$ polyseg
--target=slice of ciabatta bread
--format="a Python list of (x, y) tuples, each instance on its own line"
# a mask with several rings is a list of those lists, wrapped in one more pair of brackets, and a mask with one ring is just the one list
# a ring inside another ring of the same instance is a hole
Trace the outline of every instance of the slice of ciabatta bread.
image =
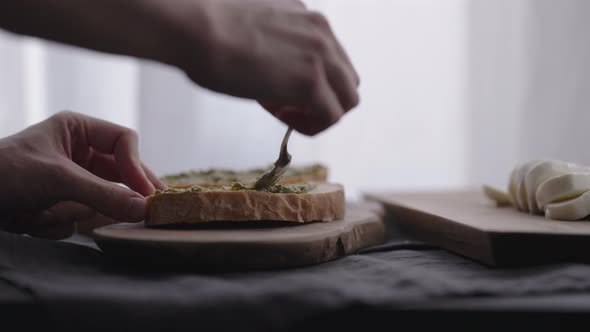
[(317, 183), (282, 185), (278, 184), (265, 191), (252, 190), (236, 182), (233, 186), (215, 187), (208, 187), (194, 186), (190, 188), (173, 188), (158, 192), (148, 198), (149, 205), (145, 222), (146, 226), (191, 224), (221, 221), (283, 221), (303, 223), (317, 221), (330, 221), (343, 219), (345, 212), (345, 195), (343, 185), (331, 183)]
[[(175, 174), (165, 175), (160, 178), (168, 187), (185, 188), (197, 185), (206, 187), (221, 186), (228, 186), (235, 182), (246, 184), (254, 183), (255, 181), (272, 167), (268, 167), (268, 169), (263, 168), (243, 170), (217, 169), (212, 169), (201, 171), (192, 171)], [(314, 164), (306, 166), (291, 166), (279, 181), (282, 184), (303, 183), (311, 181), (316, 182), (327, 182), (328, 168), (320, 164)]]

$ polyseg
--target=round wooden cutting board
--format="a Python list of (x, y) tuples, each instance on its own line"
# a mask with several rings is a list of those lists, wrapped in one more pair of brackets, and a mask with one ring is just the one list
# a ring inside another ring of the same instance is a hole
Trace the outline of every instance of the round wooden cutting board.
[(336, 221), (301, 224), (288, 224), (273, 222), (237, 222), (224, 224), (214, 223), (187, 228), (146, 228), (143, 223), (135, 224), (124, 223), (101, 227), (94, 230), (93, 235), (96, 242), (106, 255), (126, 265), (139, 266), (152, 268), (165, 267), (196, 270), (208, 269), (239, 270), (284, 268), (315, 264), (339, 258), (355, 252), (362, 248), (383, 243), (385, 239), (385, 227), (383, 219), (375, 209), (359, 206), (347, 208), (345, 219)]

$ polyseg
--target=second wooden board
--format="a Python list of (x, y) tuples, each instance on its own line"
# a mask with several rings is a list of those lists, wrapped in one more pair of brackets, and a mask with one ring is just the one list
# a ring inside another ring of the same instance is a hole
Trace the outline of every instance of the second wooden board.
[(479, 191), (465, 191), (461, 192), (385, 193), (370, 193), (365, 196), (370, 199), (382, 203), (386, 209), (386, 220), (396, 223), (402, 229), (420, 239), (437, 245), (454, 252), (494, 266), (511, 266), (528, 265), (549, 262), (574, 261), (590, 262), (590, 221), (559, 221), (546, 219), (541, 215), (531, 215), (520, 212), (510, 207), (498, 208)]

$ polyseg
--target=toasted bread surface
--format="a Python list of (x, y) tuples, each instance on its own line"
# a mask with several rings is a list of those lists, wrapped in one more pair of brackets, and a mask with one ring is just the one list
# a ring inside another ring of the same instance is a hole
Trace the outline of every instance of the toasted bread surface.
[(310, 191), (302, 193), (275, 193), (252, 190), (241, 190), (235, 191), (223, 188), (201, 191), (184, 190), (158, 193), (149, 197), (149, 204), (147, 216), (145, 221), (147, 226), (189, 224), (220, 221), (283, 221), (303, 223), (317, 221), (332, 221), (344, 218), (345, 210), (345, 193), (342, 185), (333, 183), (315, 183)]

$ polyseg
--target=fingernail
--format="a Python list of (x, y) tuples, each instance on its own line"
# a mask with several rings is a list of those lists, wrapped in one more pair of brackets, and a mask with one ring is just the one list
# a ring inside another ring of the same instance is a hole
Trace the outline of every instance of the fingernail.
[(129, 199), (129, 200), (125, 217), (127, 219), (124, 221), (135, 222), (140, 221), (144, 219), (146, 213), (147, 205), (147, 200), (142, 197), (133, 197)]
[(159, 180), (156, 184), (157, 189), (162, 190), (168, 189), (168, 186), (162, 182), (160, 181)]
[(156, 188), (154, 184), (150, 182), (148, 182), (150, 188), (149, 189), (148, 195), (149, 195), (153, 194), (156, 190)]
[(154, 193), (156, 189), (153, 183), (150, 182), (148, 177), (144, 169), (143, 168), (141, 169), (142, 175), (143, 180), (144, 179), (148, 186), (149, 187), (147, 193), (148, 195)]

